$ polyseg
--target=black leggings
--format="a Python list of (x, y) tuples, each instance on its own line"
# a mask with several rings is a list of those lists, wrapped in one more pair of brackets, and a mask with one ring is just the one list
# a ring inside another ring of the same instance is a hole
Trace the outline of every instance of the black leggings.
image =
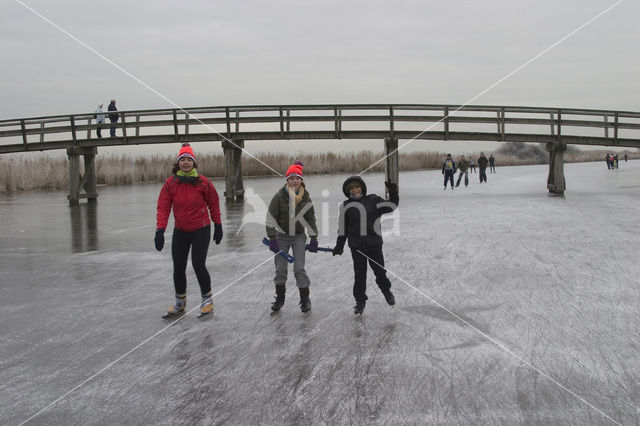
[(186, 294), (186, 269), (189, 251), (191, 247), (192, 264), (196, 274), (200, 287), (202, 296), (211, 291), (211, 279), (205, 264), (211, 237), (211, 229), (209, 225), (192, 232), (186, 232), (174, 229), (172, 240), (173, 277), (176, 294)]

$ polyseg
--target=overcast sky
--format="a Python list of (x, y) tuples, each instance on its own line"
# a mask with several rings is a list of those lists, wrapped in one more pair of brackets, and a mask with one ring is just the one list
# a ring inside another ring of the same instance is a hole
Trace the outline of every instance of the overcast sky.
[[(112, 0), (105, 2), (70, 0), (4, 0), (1, 4), (0, 44), (3, 58), (0, 81), (2, 98), (0, 119), (87, 112), (115, 97), (120, 110), (157, 108), (202, 106), (263, 104), (362, 103), (465, 103), (612, 5), (616, 0), (515, 1), (511, 0), (367, 1), (213, 1), (209, 0), (153, 1)], [(638, 111), (640, 95), (638, 56), (640, 1), (626, 0), (479, 98), (472, 104), (595, 108)], [(117, 65), (112, 64), (29, 10), (27, 5)], [(142, 85), (127, 73), (141, 80), (158, 93)]]

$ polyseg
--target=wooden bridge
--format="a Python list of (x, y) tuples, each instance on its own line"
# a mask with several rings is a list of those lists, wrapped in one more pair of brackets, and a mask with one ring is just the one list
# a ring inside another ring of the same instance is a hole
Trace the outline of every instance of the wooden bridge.
[[(194, 108), (118, 111), (118, 122), (101, 124), (107, 136), (109, 127), (116, 127), (116, 137), (97, 138), (94, 113), (25, 118), (0, 121), (0, 154), (7, 153), (66, 149), (70, 162), (70, 203), (77, 203), (81, 197), (94, 201), (97, 197), (94, 160), (98, 147), (186, 142), (221, 141), (226, 163), (226, 198), (242, 197), (243, 193), (240, 159), (245, 140), (374, 139), (384, 140), (387, 155), (387, 179), (398, 183), (398, 141), (414, 139), (545, 143), (550, 156), (547, 187), (552, 194), (564, 194), (563, 154), (567, 144), (640, 148), (640, 112), (510, 106), (479, 106), (400, 104), (341, 104), (337, 105), (281, 105), (198, 107)], [(84, 157), (84, 176), (80, 172), (80, 156)], [(109, 113), (104, 111), (108, 121)]]

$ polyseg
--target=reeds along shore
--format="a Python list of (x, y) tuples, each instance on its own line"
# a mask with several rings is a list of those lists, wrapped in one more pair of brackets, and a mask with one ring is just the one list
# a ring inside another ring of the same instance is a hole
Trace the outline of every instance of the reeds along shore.
[[(259, 153), (253, 158), (244, 153), (242, 160), (242, 172), (244, 176), (265, 176), (274, 175), (273, 169), (282, 172), (296, 160), (304, 161), (306, 174), (358, 173), (366, 169), (372, 172), (383, 172), (386, 164), (383, 152), (360, 151), (349, 153), (302, 154), (294, 156), (280, 153)], [(0, 193), (45, 189), (67, 189), (69, 184), (69, 165), (67, 159), (63, 157), (36, 156), (32, 159), (7, 156), (0, 157)], [(135, 157), (120, 155), (95, 156), (98, 185), (113, 185), (130, 184), (138, 182), (162, 182), (170, 173), (175, 157), (171, 155), (155, 155), (148, 157)], [(399, 166), (401, 171), (441, 168), (445, 154), (436, 152), (399, 153)], [(214, 178), (224, 177), (225, 164), (223, 155), (204, 154), (197, 157), (199, 171), (206, 176)], [(577, 162), (600, 161), (604, 159), (605, 151), (586, 151), (572, 150), (565, 153), (565, 162)], [(498, 152), (495, 155), (497, 166), (541, 164), (539, 158), (519, 158), (515, 156), (503, 155)], [(629, 158), (640, 158), (640, 152), (627, 152)], [(478, 153), (470, 154), (477, 163)], [(454, 153), (454, 160), (460, 157)], [(619, 152), (621, 160), (624, 154)]]

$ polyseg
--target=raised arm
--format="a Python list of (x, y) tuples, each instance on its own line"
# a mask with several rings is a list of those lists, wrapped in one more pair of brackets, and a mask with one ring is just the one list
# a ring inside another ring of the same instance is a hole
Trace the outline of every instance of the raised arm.
[(384, 214), (393, 212), (399, 204), (398, 184), (385, 181), (385, 186), (387, 187), (389, 194), (389, 199), (384, 199), (380, 197), (377, 207), (379, 214)]

